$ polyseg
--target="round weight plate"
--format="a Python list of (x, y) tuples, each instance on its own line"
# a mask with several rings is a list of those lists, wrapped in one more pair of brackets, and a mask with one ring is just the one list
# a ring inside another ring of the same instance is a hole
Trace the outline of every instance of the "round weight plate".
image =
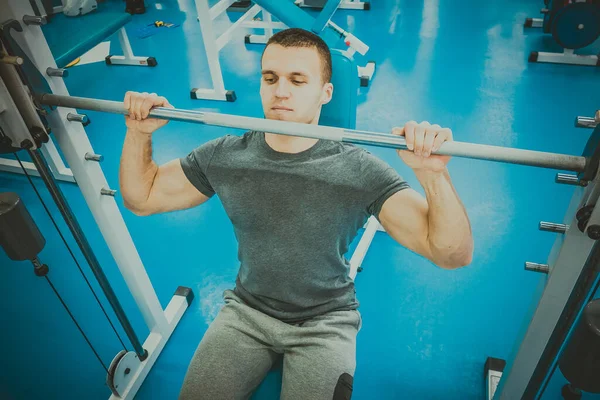
[(571, 49), (577, 49), (585, 47), (593, 43), (600, 35), (600, 5), (595, 2), (590, 1), (583, 3), (574, 3), (556, 11), (552, 20), (551, 33), (558, 44), (564, 48)]

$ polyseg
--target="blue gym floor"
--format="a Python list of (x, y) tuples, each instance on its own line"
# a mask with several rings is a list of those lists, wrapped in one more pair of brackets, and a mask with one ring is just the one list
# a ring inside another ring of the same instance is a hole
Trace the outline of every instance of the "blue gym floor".
[[(358, 339), (354, 399), (484, 399), (483, 365), (488, 356), (510, 360), (538, 301), (546, 276), (524, 270), (524, 261), (545, 263), (556, 235), (538, 231), (539, 221), (562, 222), (574, 188), (554, 183), (556, 171), (454, 158), (448, 166), (455, 186), (470, 216), (476, 245), (472, 265), (455, 271), (442, 270), (397, 244), (383, 232), (376, 235), (356, 281), (363, 323)], [(339, 10), (332, 19), (372, 47), (366, 57), (356, 57), (360, 65), (374, 59), (378, 67), (369, 88), (360, 88), (356, 129), (387, 132), (413, 118), (452, 128), (455, 140), (580, 155), (591, 130), (573, 128), (576, 115), (592, 116), (599, 104), (600, 70), (590, 67), (527, 63), (530, 50), (561, 51), (552, 38), (537, 30), (524, 31), (524, 18), (540, 16), (541, 0), (489, 2), (448, 0), (444, 1), (373, 0), (371, 11)], [(137, 394), (137, 399), (175, 399), (196, 346), (222, 303), (221, 292), (233, 286), (238, 267), (236, 243), (231, 225), (217, 197), (196, 209), (140, 218), (123, 207), (121, 196), (116, 199), (163, 307), (167, 305), (178, 285), (192, 287), (196, 297)], [(135, 55), (155, 56), (159, 64), (154, 68), (105, 66), (104, 62), (73, 67), (66, 82), (71, 95), (121, 100), (126, 90), (155, 92), (168, 98), (174, 107), (262, 117), (259, 95), (259, 61), (263, 45), (244, 45), (244, 30), (220, 52), (226, 89), (235, 90), (238, 98), (233, 104), (189, 99), (191, 87), (209, 88), (210, 79), (193, 0), (147, 1), (147, 14), (135, 16), (127, 28)], [(110, 395), (104, 371), (45, 280), (34, 275), (30, 263), (11, 261), (0, 251), (0, 328), (0, 399), (106, 399)], [(121, 347), (25, 177), (0, 172), (0, 190), (19, 193), (48, 241), (40, 257), (50, 268), (50, 277), (107, 366)], [(76, 185), (64, 183), (62, 187), (141, 340), (149, 333)], [(125, 132), (124, 117), (88, 112), (92, 122), (86, 129), (95, 152), (105, 156), (102, 168), (112, 188), (118, 189), (118, 164)], [(172, 122), (154, 135), (154, 158), (159, 164), (180, 157), (206, 141), (233, 131), (227, 129)], [(40, 180), (34, 180), (104, 305), (109, 306)], [(391, 149), (368, 148), (399, 171), (418, 191), (423, 192), (414, 176)], [(135, 30), (156, 20), (182, 24), (144, 39), (137, 39)], [(253, 399), (278, 399), (280, 374), (270, 374)], [(559, 399), (564, 377), (556, 371), (542, 399)], [(223, 32), (240, 13), (232, 13), (217, 20), (217, 32)], [(117, 35), (112, 36), (111, 52), (119, 54)], [(582, 53), (598, 53), (597, 45)], [(600, 398), (586, 393), (584, 399)], [(121, 336), (132, 349), (119, 326)]]

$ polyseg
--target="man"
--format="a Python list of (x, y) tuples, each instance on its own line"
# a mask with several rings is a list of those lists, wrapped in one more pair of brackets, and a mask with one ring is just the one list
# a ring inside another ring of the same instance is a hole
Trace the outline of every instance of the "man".
[[(167, 122), (146, 117), (153, 106), (172, 107), (166, 99), (155, 95), (127, 93), (124, 101), (129, 114), (120, 172), (121, 190), (127, 207), (140, 216), (198, 206), (217, 193), (233, 225), (239, 246), (240, 268), (234, 289), (224, 292), (225, 304), (203, 337), (189, 367), (180, 395), (181, 399), (248, 399), (276, 361), (283, 356), (282, 399), (347, 399), (351, 396), (355, 362), (356, 337), (362, 323), (345, 253), (359, 230), (371, 215), (375, 215), (390, 235), (399, 243), (443, 268), (454, 269), (471, 263), (473, 244), (468, 217), (451, 183), (446, 166), (450, 157), (431, 155), (443, 142), (452, 140), (451, 130), (427, 123), (408, 122), (403, 128), (394, 128), (393, 134), (405, 136), (410, 150), (398, 151), (399, 156), (414, 171), (426, 194), (425, 198), (412, 189), (391, 167), (365, 150), (350, 144), (252, 131), (240, 136), (228, 135), (205, 143), (180, 160), (174, 160), (159, 167), (152, 160), (151, 134)], [(332, 100), (331, 57), (328, 47), (319, 37), (301, 29), (288, 29), (273, 35), (264, 51), (262, 61), (261, 99), (266, 119), (318, 124), (322, 105)]]

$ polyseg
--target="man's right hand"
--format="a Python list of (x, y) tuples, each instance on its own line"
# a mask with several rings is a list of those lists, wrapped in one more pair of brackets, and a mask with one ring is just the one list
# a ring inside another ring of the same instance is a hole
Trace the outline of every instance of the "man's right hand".
[(145, 134), (151, 134), (158, 129), (168, 123), (168, 120), (152, 118), (148, 118), (150, 110), (154, 107), (161, 107), (174, 108), (165, 97), (158, 96), (154, 93), (141, 93), (128, 91), (125, 95), (124, 104), (125, 109), (129, 111), (129, 115), (125, 117), (128, 130), (134, 131)]

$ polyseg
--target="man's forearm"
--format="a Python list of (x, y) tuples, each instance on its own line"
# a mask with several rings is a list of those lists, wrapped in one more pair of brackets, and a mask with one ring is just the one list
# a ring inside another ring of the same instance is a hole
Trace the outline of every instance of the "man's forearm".
[(473, 247), (472, 231), (466, 211), (452, 184), (448, 171), (446, 168), (443, 172), (415, 171), (416, 177), (424, 188), (428, 204), (428, 241), (435, 260), (440, 266), (457, 267), (470, 263)]
[(128, 130), (124, 142), (122, 154), (120, 162), (120, 189), (126, 206), (134, 211), (141, 211), (150, 194), (155, 177), (158, 170), (157, 164), (152, 160), (152, 142), (151, 135)]

